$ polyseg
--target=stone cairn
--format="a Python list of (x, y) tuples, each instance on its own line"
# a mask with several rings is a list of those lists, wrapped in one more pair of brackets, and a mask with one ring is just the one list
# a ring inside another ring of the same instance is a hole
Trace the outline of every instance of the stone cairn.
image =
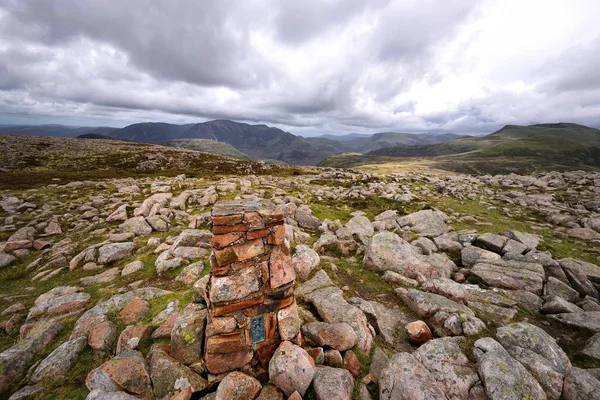
[(208, 285), (208, 313), (205, 344), (205, 361), (208, 371), (214, 375), (237, 369), (256, 375), (265, 370), (271, 357), (282, 340), (293, 340), (297, 337), (300, 325), (294, 295), (295, 273), (291, 261), (289, 245), (285, 239), (284, 214), (269, 201), (236, 202), (224, 201), (214, 205), (212, 211), (213, 250), (210, 259), (210, 279)]

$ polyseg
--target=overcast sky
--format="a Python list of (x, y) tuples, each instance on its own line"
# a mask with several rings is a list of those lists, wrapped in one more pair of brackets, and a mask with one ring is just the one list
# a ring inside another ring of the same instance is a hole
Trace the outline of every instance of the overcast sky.
[(0, 0), (0, 123), (95, 125), (121, 126), (144, 121), (187, 123), (221, 118), (272, 125), (297, 134), (397, 131), (442, 131), (462, 133), (489, 133), (504, 125), (567, 121), (600, 127), (600, 0), (301, 0), (175, 0)]

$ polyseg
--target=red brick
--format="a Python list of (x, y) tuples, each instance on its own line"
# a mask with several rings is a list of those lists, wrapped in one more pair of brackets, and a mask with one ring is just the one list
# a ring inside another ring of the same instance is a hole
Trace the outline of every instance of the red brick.
[(251, 231), (250, 230), (247, 234), (247, 238), (248, 240), (252, 240), (265, 237), (271, 233), (271, 231), (267, 228), (259, 230)]
[(239, 352), (244, 350), (244, 346), (240, 332), (237, 333), (226, 335), (213, 336), (208, 338), (206, 344), (206, 352), (211, 353), (232, 353)]
[(235, 232), (244, 232), (248, 231), (248, 225), (244, 224), (239, 224), (235, 225), (229, 225), (217, 226), (213, 226), (213, 233), (214, 235), (230, 233)]
[(243, 261), (263, 254), (265, 249), (264, 250), (263, 240), (257, 239), (242, 244), (234, 245), (230, 247), (235, 253), (238, 261)]
[(238, 224), (242, 222), (243, 216), (240, 214), (233, 214), (235, 215), (219, 216), (214, 216), (212, 217), (212, 221), (213, 225), (217, 226), (230, 225), (234, 225)]
[(237, 256), (235, 252), (232, 247), (227, 247), (221, 250), (213, 249), (213, 253), (218, 266), (224, 266), (232, 263), (237, 261)]
[(278, 245), (283, 244), (285, 237), (285, 229), (284, 225), (278, 225), (277, 227), (273, 228), (271, 228), (275, 230), (269, 236), (267, 242), (272, 245)]
[(212, 246), (217, 249), (221, 249), (243, 238), (245, 234), (241, 233), (229, 233), (227, 234), (214, 235), (210, 242)]
[(227, 305), (220, 306), (216, 306), (213, 311), (213, 316), (220, 316), (239, 310), (259, 304), (263, 303), (264, 297), (263, 296), (256, 298), (234, 303)]
[(272, 250), (270, 260), (270, 287), (275, 288), (295, 280), (296, 276), (289, 254), (285, 254), (283, 250), (283, 246), (275, 246)]
[(264, 229), (265, 227), (264, 223), (262, 218), (258, 212), (246, 212), (244, 215), (244, 221), (248, 226), (250, 231)]

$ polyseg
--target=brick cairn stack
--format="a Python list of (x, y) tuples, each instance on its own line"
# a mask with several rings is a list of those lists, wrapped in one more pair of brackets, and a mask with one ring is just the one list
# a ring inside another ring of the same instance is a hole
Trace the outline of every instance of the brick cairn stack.
[(264, 372), (273, 353), (283, 340), (294, 340), (299, 334), (300, 324), (294, 295), (295, 273), (291, 261), (289, 245), (285, 239), (285, 231), (282, 211), (267, 201), (237, 202), (228, 201), (215, 204), (212, 211), (213, 250), (210, 259), (210, 279), (208, 285), (208, 313), (205, 348), (205, 363), (210, 373), (218, 374), (237, 369), (255, 375)]

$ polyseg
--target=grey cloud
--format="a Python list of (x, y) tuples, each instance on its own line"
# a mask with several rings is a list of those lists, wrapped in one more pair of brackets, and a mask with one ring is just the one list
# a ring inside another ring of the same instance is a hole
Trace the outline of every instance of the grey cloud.
[[(600, 126), (600, 38), (586, 45), (575, 45), (550, 60), (535, 76), (514, 77), (537, 89), (518, 93), (499, 87), (483, 90), (479, 96), (423, 111), (421, 92), (410, 98), (404, 95), (415, 87), (441, 84), (449, 77), (448, 67), (437, 63), (459, 31), (479, 17), (480, 8), (494, 2), (414, 0), (312, 0), (303, 2), (258, 0), (179, 1), (105, 0), (0, 0), (0, 115), (45, 115), (52, 118), (104, 118), (126, 123), (147, 120), (182, 122), (219, 118), (279, 125), (288, 130), (316, 131), (322, 129), (330, 132), (388, 130), (417, 131), (488, 132), (508, 123), (534, 123), (561, 119)], [(328, 41), (346, 37), (353, 38), (341, 48), (330, 47)], [(322, 45), (323, 55), (310, 49)]]

